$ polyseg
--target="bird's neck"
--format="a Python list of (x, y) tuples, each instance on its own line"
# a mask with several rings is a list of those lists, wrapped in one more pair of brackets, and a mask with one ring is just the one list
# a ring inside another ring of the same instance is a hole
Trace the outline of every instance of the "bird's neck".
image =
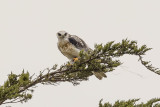
[(61, 46), (67, 44), (68, 42), (68, 40), (60, 38), (59, 37), (58, 42)]

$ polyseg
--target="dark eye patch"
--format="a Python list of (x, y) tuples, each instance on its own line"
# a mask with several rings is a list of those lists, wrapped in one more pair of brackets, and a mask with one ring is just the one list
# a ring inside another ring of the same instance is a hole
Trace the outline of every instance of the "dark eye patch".
[(63, 34), (66, 36), (67, 34), (68, 33)]
[(58, 32), (58, 36), (61, 36), (60, 32), (59, 34)]

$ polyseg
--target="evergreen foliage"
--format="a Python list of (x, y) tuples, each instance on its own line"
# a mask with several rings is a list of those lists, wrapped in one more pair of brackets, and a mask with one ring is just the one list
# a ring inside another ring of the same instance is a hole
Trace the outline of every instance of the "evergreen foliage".
[[(131, 55), (135, 55), (139, 57), (139, 61), (148, 69), (153, 72), (159, 75), (160, 75), (160, 71), (159, 69), (152, 66), (149, 61), (143, 61), (143, 57), (142, 56), (148, 51), (152, 49), (146, 47), (148, 46), (144, 45), (140, 47), (139, 48), (136, 41), (131, 41), (126, 39), (119, 43), (114, 43), (114, 41), (109, 42), (104, 45), (100, 44), (101, 45), (95, 45), (95, 49), (94, 50), (87, 53), (83, 51), (80, 52), (80, 56), (79, 60), (72, 64), (72, 63), (68, 62), (60, 67), (61, 68), (57, 69), (57, 65), (55, 65), (51, 68), (48, 68), (40, 72), (40, 73), (36, 78), (34, 75), (30, 76), (29, 72), (24, 73), (24, 69), (20, 75), (18, 75), (11, 73), (8, 77), (7, 81), (5, 81), (3, 85), (0, 86), (0, 105), (8, 103), (26, 102), (27, 101), (32, 98), (32, 96), (33, 88), (39, 83), (44, 84), (48, 84), (53, 85), (62, 82), (70, 82), (74, 85), (79, 85), (80, 81), (84, 81), (88, 80), (88, 77), (93, 76), (92, 71), (102, 72), (106, 73), (107, 72), (113, 71), (114, 69), (122, 64), (120, 60), (118, 60), (118, 58), (126, 54)], [(116, 104), (120, 104), (125, 103), (129, 104), (133, 104), (138, 100), (130, 100), (126, 102), (122, 101), (114, 103)], [(106, 105), (108, 104), (108, 106), (109, 107), (110, 103), (106, 103), (104, 106), (100, 103), (100, 107), (108, 107)], [(117, 107), (119, 106), (115, 106), (113, 107)], [(125, 107), (129, 107), (131, 106), (127, 106)]]
[(99, 105), (99, 107), (160, 107), (160, 103), (158, 103), (160, 100), (160, 98), (155, 98), (150, 100), (146, 103), (136, 104), (137, 101), (139, 101), (139, 99), (133, 99), (126, 101), (122, 100), (122, 101), (117, 100), (119, 101), (117, 101), (113, 104), (112, 104), (108, 102), (104, 104), (102, 104), (102, 100), (100, 100)]
[[(29, 93), (29, 91), (34, 92), (31, 90), (26, 90), (22, 91), (21, 89), (27, 85), (31, 83), (30, 77), (28, 72), (26, 73), (24, 73), (24, 70), (23, 70), (21, 75), (17, 75), (12, 73), (8, 75), (8, 80), (4, 82), (4, 85), (2, 86), (0, 86), (0, 104), (11, 103), (21, 102), (25, 102), (32, 98), (32, 94)], [(3, 102), (7, 100), (11, 100), (8, 102)]]

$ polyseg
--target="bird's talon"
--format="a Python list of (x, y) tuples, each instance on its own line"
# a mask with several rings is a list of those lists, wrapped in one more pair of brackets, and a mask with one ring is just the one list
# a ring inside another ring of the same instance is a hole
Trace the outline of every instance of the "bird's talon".
[(78, 58), (73, 58), (74, 62), (78, 61)]

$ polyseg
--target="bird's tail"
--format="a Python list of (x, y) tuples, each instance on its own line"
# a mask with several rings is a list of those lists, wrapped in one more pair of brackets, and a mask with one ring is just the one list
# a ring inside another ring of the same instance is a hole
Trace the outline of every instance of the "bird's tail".
[(101, 72), (97, 72), (93, 71), (91, 72), (100, 80), (102, 80), (103, 76), (105, 79), (107, 77), (105, 73)]

